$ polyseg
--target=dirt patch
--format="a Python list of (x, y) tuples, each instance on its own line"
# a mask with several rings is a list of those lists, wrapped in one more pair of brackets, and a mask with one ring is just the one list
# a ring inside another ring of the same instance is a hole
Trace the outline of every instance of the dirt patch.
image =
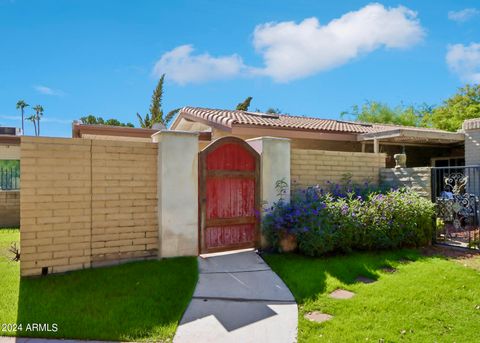
[(426, 256), (436, 256), (440, 255), (448, 258), (459, 259), (464, 259), (478, 257), (480, 256), (480, 251), (468, 250), (445, 246), (433, 245), (434, 246), (425, 247), (421, 249), (422, 254)]
[(397, 271), (396, 268), (394, 268), (390, 266), (384, 266), (386, 267), (382, 267), (380, 270), (385, 273), (395, 273)]
[(460, 263), (466, 267), (472, 268), (480, 271), (480, 251), (471, 250), (454, 248), (455, 247), (441, 246), (436, 245), (420, 249), (422, 254), (426, 256), (442, 256)]
[(377, 280), (374, 280), (364, 276), (359, 276), (356, 278), (356, 282), (367, 284), (373, 283)]

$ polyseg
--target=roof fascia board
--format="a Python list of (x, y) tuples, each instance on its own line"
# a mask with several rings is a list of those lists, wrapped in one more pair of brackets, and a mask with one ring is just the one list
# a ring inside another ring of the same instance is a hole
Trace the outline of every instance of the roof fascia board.
[(5, 135), (0, 135), (0, 144), (3, 145), (20, 145), (21, 140), (21, 136)]
[(161, 130), (154, 129), (136, 128), (110, 126), (94, 125), (74, 124), (72, 137), (76, 138), (80, 138), (84, 134), (104, 135), (117, 136), (137, 137), (142, 138), (150, 138), (152, 134), (153, 134)]
[(280, 128), (276, 128), (261, 126), (248, 125), (234, 124), (232, 128), (232, 134), (245, 135), (283, 137), (287, 138), (300, 139), (330, 140), (337, 141), (357, 141), (356, 134), (348, 133), (338, 133), (325, 131), (302, 129)]
[[(439, 142), (433, 143), (417, 143), (401, 142), (397, 142), (381, 141), (379, 142), (381, 146), (410, 146), (414, 147), (435, 148), (456, 148), (459, 143), (454, 142), (444, 143), (437, 143)], [(369, 146), (374, 144), (373, 140), (368, 140), (370, 141), (363, 141), (364, 144), (369, 145)]]
[(228, 126), (219, 124), (212, 121), (207, 120), (184, 112), (181, 112), (179, 116), (176, 118), (180, 118), (181, 115), (184, 119), (189, 119), (193, 121), (198, 122), (217, 129), (230, 132), (232, 131), (232, 128)]
[(403, 137), (417, 138), (428, 139), (445, 140), (453, 142), (459, 142), (464, 140), (464, 134), (459, 132), (439, 132), (424, 130), (402, 129), (395, 129), (397, 130), (392, 130), (375, 133), (371, 133), (363, 134), (358, 135), (358, 141), (365, 141), (377, 139), (383, 139)]
[(177, 114), (170, 127), (171, 130), (175, 130), (178, 125), (179, 125), (182, 115), (183, 112), (179, 111)]

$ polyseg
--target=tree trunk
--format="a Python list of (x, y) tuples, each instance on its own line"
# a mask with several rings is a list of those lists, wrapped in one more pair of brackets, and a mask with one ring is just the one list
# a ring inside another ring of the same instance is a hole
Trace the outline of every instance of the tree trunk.
[(21, 114), (22, 126), (22, 135), (24, 135), (24, 110), (22, 106), (21, 110)]

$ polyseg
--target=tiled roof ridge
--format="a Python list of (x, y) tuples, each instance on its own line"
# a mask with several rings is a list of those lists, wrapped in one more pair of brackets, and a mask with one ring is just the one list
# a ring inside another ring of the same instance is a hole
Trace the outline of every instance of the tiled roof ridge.
[(337, 119), (327, 119), (316, 117), (303, 116), (286, 114), (278, 114), (278, 117), (273, 115), (270, 117), (268, 113), (223, 109), (187, 106), (182, 108), (180, 112), (190, 114), (231, 128), (234, 124), (266, 126), (299, 129), (306, 129), (355, 133), (359, 134), (364, 133), (388, 131), (395, 129), (403, 129), (420, 130), (439, 132), (446, 132), (443, 130), (429, 128), (379, 123), (369, 123), (352, 121)]

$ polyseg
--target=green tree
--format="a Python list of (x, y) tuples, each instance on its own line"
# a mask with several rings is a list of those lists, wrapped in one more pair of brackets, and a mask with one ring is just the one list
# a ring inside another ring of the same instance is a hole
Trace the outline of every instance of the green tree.
[(442, 105), (434, 109), (428, 118), (432, 123), (434, 127), (445, 130), (451, 131), (455, 131), (461, 128), (464, 120), (480, 117), (480, 84), (476, 85), (471, 85), (467, 84), (465, 87), (459, 88), (456, 94), (445, 100)]
[(116, 119), (109, 119), (105, 120), (101, 117), (97, 117), (93, 115), (90, 115), (82, 117), (81, 116), (80, 120), (83, 124), (94, 125), (106, 125), (110, 126), (129, 127), (134, 127), (134, 126), (131, 122), (123, 123)]
[(383, 103), (374, 101), (368, 101), (361, 106), (356, 105), (352, 107), (351, 111), (342, 112), (340, 117), (353, 116), (356, 121), (368, 123), (376, 123), (391, 124), (407, 126), (424, 127), (429, 126), (429, 116), (432, 111), (432, 107), (425, 104), (418, 106), (405, 106), (402, 104), (393, 108)]
[(104, 125), (105, 123), (104, 119), (101, 117), (97, 117), (93, 115), (86, 115), (88, 116), (81, 117), (80, 120), (83, 123), (81, 124), (92, 125)]
[(279, 108), (275, 108), (272, 107), (268, 108), (265, 112), (265, 113), (270, 114), (281, 114), (282, 112)]
[(21, 118), (22, 130), (22, 134), (24, 134), (24, 109), (30, 105), (23, 100), (19, 100), (16, 105), (16, 109), (20, 109), (21, 113)]
[(253, 98), (250, 96), (249, 96), (242, 102), (238, 104), (237, 103), (236, 110), (244, 111), (248, 111), (248, 109)]
[(35, 112), (35, 118), (37, 123), (36, 128), (37, 132), (36, 135), (39, 136), (40, 136), (40, 121), (43, 115), (44, 110), (42, 106), (40, 105), (36, 105), (33, 109)]
[(137, 117), (142, 128), (152, 128), (154, 124), (162, 124), (166, 126), (173, 118), (177, 114), (180, 109), (178, 108), (170, 111), (165, 116), (162, 108), (163, 88), (165, 73), (160, 78), (154, 91), (153, 91), (150, 108), (149, 107), (150, 114), (147, 113), (144, 118), (137, 112)]
[(105, 125), (113, 126), (128, 127), (133, 127), (135, 126), (131, 123), (130, 122), (124, 123), (112, 118), (105, 121)]

